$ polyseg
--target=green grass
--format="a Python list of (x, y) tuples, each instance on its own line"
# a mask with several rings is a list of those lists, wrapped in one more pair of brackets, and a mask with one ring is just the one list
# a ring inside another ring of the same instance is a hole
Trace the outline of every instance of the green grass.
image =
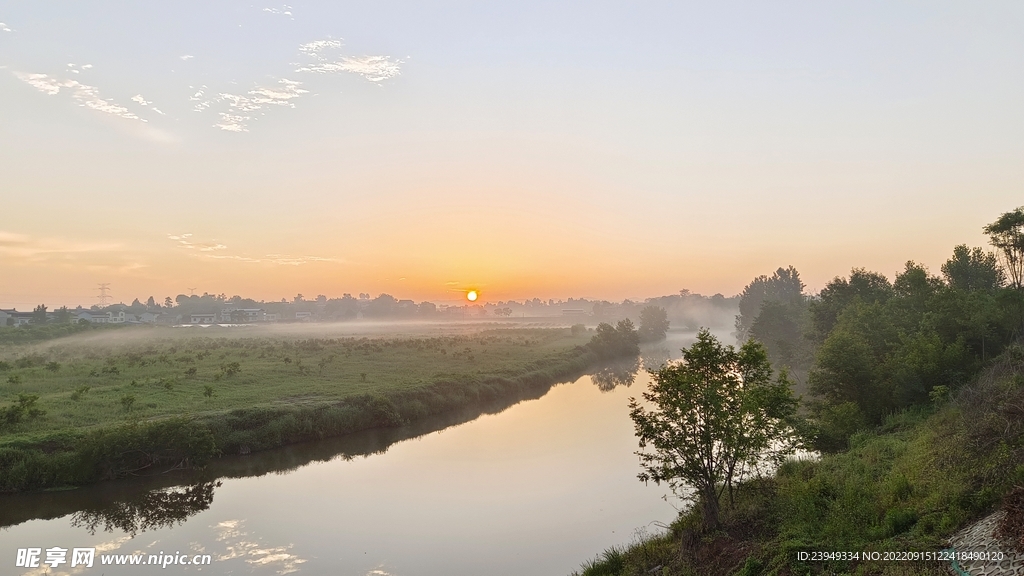
[[(120, 399), (132, 395), (131, 415), (144, 420), (182, 414), (198, 415), (240, 408), (273, 407), (335, 401), (362, 394), (404, 392), (439, 382), (456, 382), (491, 377), (511, 377), (537, 368), (534, 364), (557, 353), (586, 343), (589, 336), (571, 336), (567, 330), (488, 331), (477, 335), (414, 339), (325, 339), (295, 340), (201, 337), (171, 340), (157, 340), (105, 350), (89, 346), (56, 347), (42, 353), (10, 354), (5, 360), (12, 368), (0, 372), (0, 406), (14, 404), (20, 394), (39, 395), (37, 405), (48, 413), (42, 417), (27, 421), (6, 433), (31, 434), (58, 429), (81, 429), (122, 421), (128, 413)], [(56, 371), (46, 368), (49, 361), (59, 363)], [(206, 386), (212, 387), (213, 395), (208, 397)]]
[[(10, 413), (12, 406), (38, 395), (30, 406), (46, 413), (32, 417), (28, 411), (0, 423), (0, 490), (44, 488), (124, 475), (137, 467), (205, 460), (207, 444), (182, 433), (177, 427), (188, 426), (209, 431), (219, 453), (257, 450), (299, 441), (326, 437), (378, 426), (392, 426), (532, 386), (549, 385), (582, 372), (596, 357), (585, 345), (591, 334), (572, 334), (569, 329), (508, 329), (445, 337), (306, 339), (187, 336), (160, 338), (161, 332), (143, 328), (135, 341), (128, 330), (119, 330), (117, 344), (52, 342), (44, 347), (6, 348), (0, 364), (0, 408)], [(96, 445), (122, 442), (126, 449), (143, 453), (149, 459), (126, 461), (114, 452), (97, 450)], [(64, 473), (54, 467), (60, 462), (75, 470)], [(81, 460), (87, 452), (93, 460)]]

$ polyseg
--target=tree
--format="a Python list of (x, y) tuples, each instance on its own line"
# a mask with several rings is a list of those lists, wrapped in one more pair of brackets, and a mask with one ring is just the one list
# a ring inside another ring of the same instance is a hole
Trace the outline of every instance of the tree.
[(164, 300), (164, 305), (163, 303), (164, 308), (169, 309), (173, 308), (174, 304), (170, 296), (166, 296)]
[(768, 301), (779, 302), (794, 306), (802, 306), (805, 299), (803, 293), (804, 285), (801, 280), (798, 272), (792, 265), (787, 268), (778, 268), (771, 277), (762, 275), (753, 279), (751, 283), (746, 286), (740, 295), (739, 309), (740, 313), (736, 318), (736, 336), (741, 341), (748, 339), (748, 333), (764, 302)]
[(1003, 214), (994, 222), (984, 227), (984, 231), (990, 238), (990, 243), (1001, 252), (1004, 264), (1010, 276), (1011, 285), (1018, 290), (1024, 289), (1024, 206)]
[(700, 502), (706, 528), (714, 530), (719, 524), (720, 500), (726, 488), (731, 492), (736, 479), (765, 463), (778, 464), (801, 444), (796, 415), (798, 401), (792, 394), (790, 382), (784, 371), (774, 378), (763, 345), (750, 339), (737, 351), (731, 346), (724, 346), (706, 329), (701, 329), (694, 344), (683, 351), (682, 363), (663, 367), (653, 374), (654, 381), (643, 397), (653, 407), (647, 410), (634, 398), (630, 398), (630, 415), (634, 423), (641, 450), (637, 452), (643, 471), (638, 476), (641, 481), (666, 482), (675, 492), (684, 487), (692, 487), (696, 492), (690, 497)]
[(953, 256), (941, 266), (941, 270), (949, 287), (959, 290), (970, 291), (980, 290), (990, 292), (996, 291), (1006, 283), (1005, 275), (999, 265), (995, 254), (983, 251), (979, 246), (972, 249), (962, 244), (954, 248)]
[(638, 331), (640, 341), (645, 342), (652, 342), (664, 339), (669, 328), (670, 323), (667, 317), (667, 313), (665, 309), (657, 306), (650, 305), (643, 308), (640, 313), (640, 323)]
[(615, 327), (607, 323), (600, 323), (596, 329), (596, 333), (591, 339), (587, 346), (601, 358), (608, 359), (639, 354), (639, 336), (630, 319), (619, 320)]
[(32, 315), (32, 323), (37, 324), (45, 324), (47, 319), (46, 314), (47, 308), (44, 304), (40, 304), (34, 308)]
[(835, 325), (842, 312), (856, 300), (866, 303), (884, 302), (893, 296), (893, 287), (887, 278), (882, 274), (855, 267), (851, 272), (849, 279), (836, 277), (823, 288), (818, 297), (810, 306), (811, 320), (819, 341), (824, 340)]
[(156, 305), (155, 300), (153, 296), (150, 296), (147, 301), (146, 305), (150, 310), (156, 307)]

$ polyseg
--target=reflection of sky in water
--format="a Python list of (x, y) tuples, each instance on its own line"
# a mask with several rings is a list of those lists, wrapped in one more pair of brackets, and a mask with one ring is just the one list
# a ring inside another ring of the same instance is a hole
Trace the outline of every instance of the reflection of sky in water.
[[(627, 543), (639, 528), (671, 520), (676, 510), (662, 499), (667, 490), (637, 481), (636, 442), (628, 415), (627, 398), (641, 395), (650, 378), (640, 366), (629, 366), (635, 373), (635, 382), (602, 392), (589, 377), (555, 387), (540, 399), (523, 402), (503, 412), (392, 445), (382, 454), (312, 463), (286, 473), (227, 479), (214, 491), (211, 505), (173, 526), (147, 529), (131, 539), (119, 528), (94, 533), (72, 525), (68, 516), (52, 520), (34, 520), (0, 531), (0, 562), (13, 567), (17, 547), (103, 547), (108, 552), (153, 554), (164, 553), (212, 554), (212, 565), (200, 567), (169, 566), (160, 573), (245, 574), (318, 574), (368, 576), (491, 574), (567, 574), (609, 546)], [(49, 574), (143, 574), (152, 567), (98, 566), (80, 572), (63, 566)], [(658, 347), (672, 349), (673, 358), (687, 341), (669, 340)]]

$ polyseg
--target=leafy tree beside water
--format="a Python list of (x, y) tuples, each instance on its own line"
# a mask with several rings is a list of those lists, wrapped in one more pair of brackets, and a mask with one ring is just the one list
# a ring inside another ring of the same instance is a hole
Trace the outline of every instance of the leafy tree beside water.
[(607, 323), (601, 323), (597, 326), (596, 333), (587, 345), (598, 357), (608, 359), (639, 354), (639, 336), (632, 322), (628, 318), (620, 321), (614, 327)]
[(650, 305), (644, 307), (640, 312), (638, 334), (641, 342), (654, 342), (665, 338), (670, 325), (665, 309), (657, 306)]
[(677, 493), (692, 487), (696, 491), (692, 496), (701, 506), (705, 526), (712, 531), (719, 526), (720, 499), (739, 477), (764, 463), (779, 463), (800, 444), (796, 415), (798, 400), (793, 396), (790, 382), (784, 372), (775, 377), (763, 345), (750, 339), (738, 351), (731, 346), (723, 346), (707, 329), (702, 329), (691, 347), (682, 350), (682, 362), (653, 372), (654, 382), (642, 397), (653, 406), (647, 409), (634, 398), (630, 399), (630, 415), (634, 422), (641, 449), (638, 453), (643, 471), (638, 477), (645, 482), (666, 483)]

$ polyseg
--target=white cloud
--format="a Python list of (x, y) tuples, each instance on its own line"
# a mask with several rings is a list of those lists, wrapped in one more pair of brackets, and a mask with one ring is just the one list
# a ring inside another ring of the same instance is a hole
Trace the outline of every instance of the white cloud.
[(147, 101), (141, 94), (137, 94), (131, 98), (132, 101), (138, 103), (139, 105), (149, 107), (149, 109), (156, 113), (162, 115), (166, 114), (160, 110), (152, 105), (153, 101)]
[(288, 16), (294, 19), (291, 11), (292, 7), (288, 5), (284, 5), (280, 8), (263, 8), (262, 11), (268, 13)]
[(124, 107), (112, 101), (101, 98), (98, 87), (83, 84), (74, 80), (60, 80), (44, 74), (23, 73), (15, 71), (15, 76), (36, 89), (48, 95), (57, 95), (62, 89), (66, 89), (70, 94), (71, 98), (83, 106), (102, 112), (123, 118), (148, 122)]
[(400, 75), (402, 60), (394, 60), (388, 56), (377, 55), (359, 56), (345, 56), (329, 58), (325, 56), (325, 52), (331, 52), (339, 50), (343, 44), (338, 40), (319, 40), (300, 45), (299, 51), (315, 60), (314, 64), (302, 65), (295, 72), (306, 72), (324, 74), (343, 72), (358, 74), (370, 82), (378, 83)]
[(248, 116), (244, 116), (221, 112), (219, 114), (221, 117), (221, 122), (213, 125), (216, 127), (226, 131), (239, 132), (249, 132), (246, 126), (247, 121), (252, 119)]
[(268, 106), (279, 106), (291, 108), (295, 107), (293, 100), (309, 92), (301, 87), (301, 82), (281, 78), (275, 86), (258, 86), (244, 95), (227, 93), (220, 93), (213, 99), (204, 99), (205, 86), (194, 94), (189, 100), (195, 101), (194, 111), (203, 111), (214, 103), (226, 102), (228, 106), (227, 112), (219, 112), (222, 121), (212, 126), (228, 131), (237, 132), (247, 132), (247, 122), (255, 118), (250, 114), (259, 111)]
[(342, 46), (342, 42), (337, 40), (319, 40), (300, 45), (299, 51), (322, 60), (321, 52), (328, 49), (337, 49)]
[(297, 72), (325, 73), (346, 72), (358, 74), (368, 81), (376, 83), (392, 78), (400, 74), (400, 65), (404, 62), (400, 60), (392, 60), (387, 56), (363, 56), (359, 57), (342, 57), (338, 62), (325, 62), (299, 68)]
[(168, 235), (168, 238), (175, 241), (179, 246), (191, 250), (196, 250), (202, 252), (210, 252), (227, 249), (227, 246), (216, 242), (192, 242), (190, 239), (193, 235), (190, 233), (178, 235)]
[(186, 54), (179, 57), (182, 61), (187, 61), (193, 59), (194, 57), (195, 56)]
[(5, 32), (12, 32), (13, 30), (4, 23), (0, 21), (0, 31)]

